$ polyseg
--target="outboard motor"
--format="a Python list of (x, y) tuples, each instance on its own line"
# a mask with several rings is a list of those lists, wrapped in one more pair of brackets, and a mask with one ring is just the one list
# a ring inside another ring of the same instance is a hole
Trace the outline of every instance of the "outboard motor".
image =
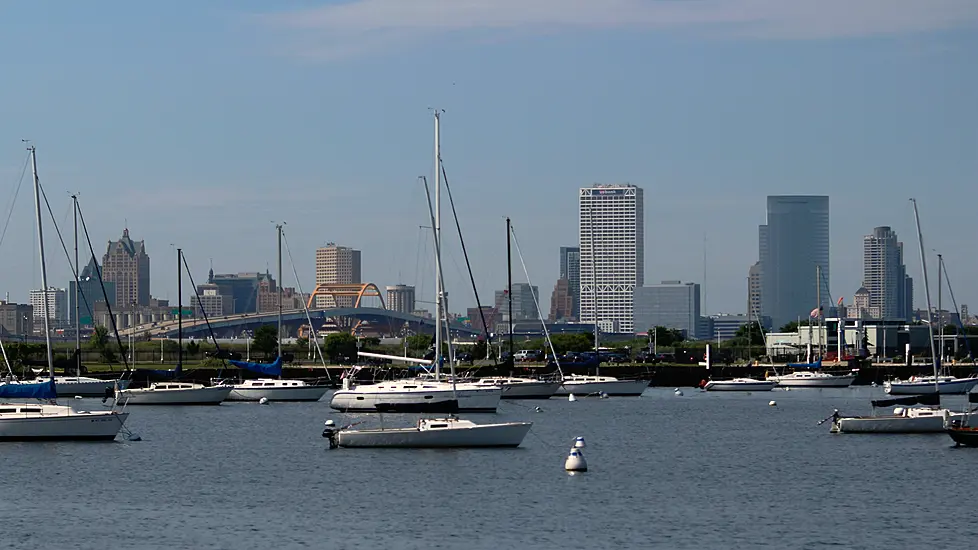
[(338, 446), (337, 436), (339, 429), (335, 425), (334, 420), (326, 420), (325, 423), (325, 427), (321, 437), (328, 438), (329, 442), (329, 449), (336, 449)]

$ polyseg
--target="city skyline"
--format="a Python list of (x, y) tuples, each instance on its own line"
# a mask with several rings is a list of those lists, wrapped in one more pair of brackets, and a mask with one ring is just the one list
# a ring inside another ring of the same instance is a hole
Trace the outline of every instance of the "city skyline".
[[(818, 34), (743, 36), (722, 18), (726, 34), (703, 22), (716, 8), (689, 2), (657, 24), (649, 23), (661, 7), (640, 8), (645, 18), (605, 13), (601, 29), (552, 6), (540, 8), (533, 24), (508, 34), (527, 12), (517, 9), (501, 28), (473, 22), (472, 31), (431, 34), (416, 43), (363, 51), (351, 41), (349, 55), (304, 57), (292, 50), (291, 33), (267, 22), (311, 3), (259, 4), (218, 2), (214, 8), (178, 1), (154, 8), (126, 4), (97, 12), (73, 4), (45, 10), (38, 4), (12, 4), (7, 9), (0, 58), (22, 85), (0, 90), (0, 185), (10, 198), (24, 165), (23, 138), (35, 140), (40, 178), (67, 240), (71, 236), (67, 191), (77, 192), (96, 248), (126, 227), (148, 243), (153, 295), (176, 301), (171, 244), (182, 247), (198, 282), (212, 259), (224, 272), (276, 270), (275, 220), (283, 220), (304, 291), (314, 286), (313, 250), (331, 240), (364, 251), (363, 278), (379, 285), (413, 283), (421, 300), (430, 301), (433, 282), (427, 209), (417, 175), (432, 181), (430, 107), (443, 107), (443, 157), (483, 301), (505, 283), (503, 215), (512, 217), (532, 281), (541, 289), (544, 312), (557, 274), (559, 246), (574, 245), (576, 189), (598, 181), (628, 181), (646, 189), (647, 280), (679, 279), (703, 284), (704, 312), (744, 312), (747, 270), (756, 253), (756, 226), (764, 221), (764, 196), (780, 194), (818, 194), (832, 197), (831, 290), (849, 300), (861, 283), (862, 237), (875, 226), (891, 226), (907, 243), (907, 271), (917, 282), (916, 307), (922, 307), (920, 268), (909, 197), (918, 197), (931, 268), (936, 273), (934, 248), (943, 253), (953, 282), (978, 278), (978, 259), (971, 257), (967, 223), (975, 200), (978, 78), (970, 68), (978, 40), (978, 6), (973, 3), (903, 3), (870, 16), (832, 5), (816, 11)], [(38, 281), (29, 194), (21, 192), (0, 250), (13, 266), (1, 289), (23, 304)], [(446, 281), (455, 311), (474, 303), (451, 224), (445, 224)], [(795, 11), (760, 6), (744, 12), (763, 28), (807, 21)], [(48, 231), (50, 283), (63, 288), (71, 276), (52, 231)], [(495, 21), (514, 6), (484, 4), (478, 18)], [(961, 303), (976, 303), (978, 288), (954, 289)], [(433, 55), (440, 59), (437, 75), (425, 69)], [(284, 285), (294, 287), (287, 258)], [(525, 279), (514, 256), (514, 280)], [(20, 55), (24, 43), (32, 43), (31, 57)], [(405, 29), (395, 21), (384, 29)]]

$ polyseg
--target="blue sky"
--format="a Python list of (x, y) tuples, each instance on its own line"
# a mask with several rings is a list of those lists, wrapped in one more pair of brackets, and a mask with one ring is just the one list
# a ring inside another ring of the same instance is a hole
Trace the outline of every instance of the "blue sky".
[[(341, 2), (257, 1), (134, 3), (7, 2), (0, 5), (0, 194), (5, 216), (26, 156), (21, 139), (35, 140), (43, 183), (61, 221), (68, 219), (68, 190), (79, 192), (98, 255), (127, 223), (133, 237), (146, 240), (152, 260), (152, 294), (175, 299), (174, 244), (183, 247), (200, 283), (212, 258), (218, 272), (275, 269), (274, 221), (283, 220), (304, 288), (313, 286), (315, 248), (329, 241), (362, 249), (364, 278), (379, 284), (414, 283), (430, 300), (432, 281), (424, 199), (416, 177), (433, 173), (431, 107), (443, 107), (443, 153), (483, 301), (505, 285), (505, 215), (512, 217), (530, 274), (546, 305), (557, 274), (559, 246), (577, 244), (577, 188), (597, 182), (638, 184), (646, 196), (646, 281), (703, 279), (705, 238), (707, 255), (706, 311), (744, 311), (747, 268), (756, 260), (757, 234), (768, 194), (827, 194), (832, 197), (831, 292), (849, 300), (861, 281), (861, 238), (878, 225), (892, 225), (911, 251), (909, 271), (918, 278), (919, 268), (909, 197), (918, 197), (927, 248), (943, 251), (959, 302), (978, 305), (978, 257), (974, 253), (974, 212), (978, 191), (978, 2), (971, 0), (658, 0), (358, 0)], [(26, 179), (0, 250), (5, 266), (1, 289), (18, 302), (39, 285), (29, 188)], [(453, 311), (473, 304), (460, 253), (447, 237), (446, 272)], [(50, 280), (65, 287), (70, 272), (54, 241), (49, 240)], [(294, 283), (286, 260), (286, 286)], [(517, 259), (514, 279), (524, 280)]]

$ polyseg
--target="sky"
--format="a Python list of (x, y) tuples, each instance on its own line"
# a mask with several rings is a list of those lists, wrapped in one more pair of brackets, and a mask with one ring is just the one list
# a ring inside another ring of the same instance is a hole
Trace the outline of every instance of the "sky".
[[(432, 108), (442, 109), (442, 154), (482, 302), (506, 282), (505, 216), (511, 217), (530, 281), (539, 287), (545, 312), (558, 271), (559, 246), (577, 245), (577, 188), (598, 183), (630, 183), (645, 188), (646, 283), (669, 279), (704, 283), (704, 313), (746, 311), (746, 271), (757, 258), (757, 226), (765, 222), (765, 197), (770, 194), (827, 194), (831, 202), (831, 294), (849, 301), (861, 282), (861, 238), (878, 225), (890, 225), (907, 244), (909, 274), (921, 281), (910, 197), (917, 197), (931, 278), (937, 250), (943, 253), (957, 301), (978, 305), (974, 214), (978, 196), (978, 2), (967, 0), (501, 0), (190, 1), (69, 3), (42, 1), (0, 3), (0, 216), (9, 224), (0, 246), (4, 266), (0, 291), (25, 302), (30, 288), (40, 288), (33, 206), (23, 138), (36, 144), (40, 179), (70, 248), (70, 193), (77, 192), (97, 256), (128, 227), (133, 238), (147, 241), (154, 296), (176, 300), (175, 246), (182, 247), (199, 284), (208, 272), (276, 271), (275, 222), (286, 222), (285, 286), (294, 286), (289, 251), (304, 291), (313, 288), (315, 248), (330, 242), (361, 249), (365, 282), (416, 284), (420, 300), (432, 300), (434, 282), (427, 209), (419, 175), (434, 181)], [(444, 271), (453, 312), (475, 304), (449, 212), (446, 208)], [(45, 222), (49, 283), (66, 287), (71, 271), (47, 216)], [(526, 281), (518, 255), (514, 260), (514, 281)]]

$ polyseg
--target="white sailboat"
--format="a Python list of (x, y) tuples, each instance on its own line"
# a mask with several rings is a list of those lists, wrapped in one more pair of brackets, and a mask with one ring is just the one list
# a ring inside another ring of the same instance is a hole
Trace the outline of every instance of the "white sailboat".
[[(43, 318), (49, 379), (42, 383), (8, 383), (0, 385), (0, 398), (9, 398), (49, 400), (50, 404), (0, 403), (0, 441), (47, 440), (114, 440), (126, 421), (128, 413), (116, 411), (77, 411), (68, 406), (56, 404), (57, 392), (48, 318), (45, 314)], [(40, 201), (40, 187), (37, 172), (35, 148), (31, 145), (30, 150), (34, 183), (36, 220), (42, 283), (42, 288), (48, 289)], [(43, 292), (43, 310), (48, 311), (48, 294)]]
[[(265, 364), (231, 360), (229, 362), (239, 368), (269, 374), (277, 375), (277, 378), (263, 378), (247, 380), (233, 384), (227, 400), (234, 401), (260, 401), (264, 398), (268, 401), (319, 401), (327, 391), (329, 387), (310, 384), (303, 380), (281, 379), (282, 347), (282, 244), (283, 224), (277, 224), (278, 240), (278, 312), (277, 325), (278, 357), (273, 364)], [(322, 356), (316, 331), (312, 330), (312, 336), (316, 341), (316, 348), (322, 360)], [(309, 319), (310, 327), (314, 326)], [(306, 307), (307, 319), (309, 314)]]
[(945, 268), (942, 255), (938, 253), (938, 315), (940, 350), (937, 354), (933, 356), (935, 363), (935, 376), (915, 376), (903, 381), (884, 381), (884, 392), (895, 395), (901, 395), (931, 393), (950, 394), (967, 394), (978, 384), (978, 377), (958, 378), (946, 373), (941, 375), (936, 374), (943, 369), (944, 362), (944, 322), (942, 304), (942, 277)]
[(473, 385), (487, 387), (501, 387), (501, 399), (548, 399), (554, 395), (562, 385), (561, 381), (550, 381), (531, 378), (498, 376), (481, 378), (475, 381)]
[(769, 376), (767, 380), (775, 382), (779, 387), (804, 388), (843, 388), (851, 386), (857, 375), (852, 374), (836, 375), (823, 372), (811, 371), (796, 371), (789, 374)]
[[(867, 417), (843, 416), (836, 410), (830, 418), (832, 422), (831, 433), (926, 433), (943, 432), (945, 419), (954, 419), (958, 414), (940, 406), (938, 363), (935, 359), (932, 381), (932, 392), (901, 398), (877, 400), (872, 403), (874, 415)], [(933, 323), (930, 317), (932, 312), (925, 252), (917, 207), (915, 199), (910, 199), (913, 205), (928, 312), (928, 325), (932, 357), (937, 358), (934, 340)], [(907, 407), (901, 406), (897, 407), (888, 415), (875, 415), (876, 408), (894, 405), (912, 405)]]
[[(532, 422), (513, 422), (486, 424), (479, 424), (452, 416), (442, 418), (421, 418), (415, 426), (390, 429), (386, 428), (356, 430), (347, 428), (334, 431), (328, 422), (323, 435), (329, 438), (331, 447), (378, 447), (411, 448), (448, 447), (462, 448), (481, 447), (516, 447), (520, 445), (531, 427)], [(435, 377), (439, 378), (442, 362), (442, 324), (446, 318), (447, 307), (441, 263), (440, 196), (439, 174), (441, 165), (440, 152), (440, 113), (436, 110), (434, 114), (435, 136), (435, 169), (436, 175), (435, 206), (431, 214), (434, 237), (436, 289), (435, 310)], [(455, 379), (455, 363), (450, 349), (448, 358), (451, 371), (450, 384), (457, 394)], [(479, 389), (492, 392), (497, 404), (501, 392), (498, 387)], [(415, 384), (422, 386), (429, 382), (422, 381)], [(457, 396), (457, 404), (461, 405), (461, 396)]]
[[(121, 403), (129, 405), (218, 405), (226, 399), (230, 393), (232, 387), (226, 386), (205, 386), (201, 384), (171, 381), (154, 383), (147, 387), (141, 388), (125, 388), (117, 387), (114, 392), (116, 403)], [(182, 284), (183, 262), (182, 248), (177, 248), (178, 278), (178, 358), (175, 371), (178, 375), (182, 370), (183, 347), (182, 342)]]

